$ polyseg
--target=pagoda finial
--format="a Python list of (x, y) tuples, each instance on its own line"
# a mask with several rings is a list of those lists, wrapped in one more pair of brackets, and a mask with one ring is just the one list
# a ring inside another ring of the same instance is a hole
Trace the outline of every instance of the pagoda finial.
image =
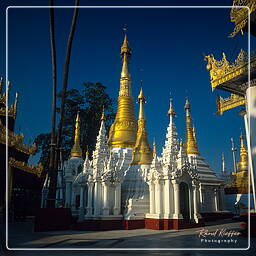
[(185, 108), (186, 114), (186, 139), (184, 147), (187, 154), (192, 154), (199, 155), (198, 148), (195, 135), (195, 129), (193, 129), (192, 124), (192, 120), (190, 114), (190, 109), (191, 111), (189, 100), (188, 102), (188, 98), (186, 98)]
[(105, 116), (104, 109), (104, 105), (103, 108), (101, 118), (100, 120), (103, 121), (105, 121)]
[(240, 137), (240, 160), (238, 164), (238, 171), (247, 171), (248, 169), (248, 155), (247, 150), (245, 146), (244, 139), (244, 137), (241, 130)]
[(153, 158), (156, 158), (157, 157), (156, 144), (155, 138), (154, 137), (153, 146)]
[(19, 95), (17, 91), (15, 97), (14, 110), (14, 116), (16, 117), (17, 110), (18, 98)]
[(177, 115), (176, 114), (173, 108), (172, 101), (172, 97), (170, 97), (170, 106), (168, 111), (168, 115), (173, 117)]
[(82, 158), (82, 151), (80, 145), (80, 113), (78, 110), (77, 114), (75, 126), (75, 130), (74, 145), (72, 149), (71, 150), (71, 155), (69, 156), (73, 157), (77, 157)]
[(144, 119), (145, 117), (144, 110), (144, 106), (142, 105), (146, 103), (146, 99), (143, 93), (142, 87), (141, 86), (140, 92), (138, 96), (138, 103), (140, 104), (139, 115), (138, 119)]
[(129, 58), (131, 55), (131, 50), (129, 46), (127, 34), (125, 33), (123, 44), (121, 48), (121, 54), (123, 62), (122, 66), (121, 77), (122, 78), (130, 78), (130, 75), (128, 66), (129, 62)]

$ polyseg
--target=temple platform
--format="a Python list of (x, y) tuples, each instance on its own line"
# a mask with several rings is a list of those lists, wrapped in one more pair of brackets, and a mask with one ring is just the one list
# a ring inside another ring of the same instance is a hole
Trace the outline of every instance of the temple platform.
[(200, 227), (204, 226), (204, 221), (203, 219), (199, 219), (199, 222), (197, 223), (187, 220), (181, 219), (162, 219), (146, 218), (145, 221), (145, 227), (146, 229), (163, 230), (169, 230), (173, 229), (177, 230), (181, 229), (192, 228)]

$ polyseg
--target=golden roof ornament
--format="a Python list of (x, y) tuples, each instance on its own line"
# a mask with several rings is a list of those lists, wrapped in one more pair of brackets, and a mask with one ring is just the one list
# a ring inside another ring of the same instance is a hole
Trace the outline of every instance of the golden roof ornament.
[(176, 114), (173, 108), (172, 103), (172, 98), (170, 98), (170, 107), (168, 111), (168, 115), (173, 116), (173, 117), (177, 115)]
[[(231, 23), (232, 21), (235, 25), (234, 30), (230, 35), (229, 37), (233, 37), (239, 33), (240, 31), (243, 36), (243, 31), (246, 26), (247, 26), (248, 22), (248, 16), (251, 15), (256, 9), (256, 5), (255, 0), (234, 0), (233, 2), (233, 6), (231, 10), (230, 15)], [(248, 7), (249, 9), (249, 15), (248, 14)]]
[(133, 99), (131, 91), (131, 80), (129, 70), (129, 58), (131, 55), (131, 50), (128, 43), (127, 35), (125, 35), (123, 44), (121, 48), (122, 64), (122, 69), (120, 81), (120, 88), (119, 92), (117, 113), (114, 122), (111, 126), (109, 134), (109, 138), (108, 143), (111, 148), (119, 148), (124, 147), (133, 148), (135, 144), (136, 140), (137, 126), (135, 113)]
[(248, 153), (244, 143), (244, 137), (241, 131), (240, 138), (240, 160), (238, 164), (238, 171), (248, 171)]
[(71, 152), (70, 157), (77, 157), (82, 158), (82, 151), (80, 145), (80, 115), (78, 110), (77, 114), (75, 126), (75, 131), (74, 144), (72, 150), (71, 148)]
[(197, 155), (201, 154), (199, 153), (197, 144), (194, 134), (195, 136), (192, 125), (192, 120), (190, 114), (190, 104), (187, 98), (186, 100), (185, 106), (186, 116), (186, 140), (184, 144), (184, 147), (186, 154), (193, 154)]
[(153, 153), (150, 147), (148, 140), (146, 129), (146, 123), (144, 111), (144, 105), (146, 101), (143, 92), (141, 87), (141, 89), (138, 98), (138, 102), (140, 105), (138, 123), (138, 129), (136, 142), (135, 146), (133, 150), (132, 159), (132, 163), (130, 164), (134, 165), (141, 164), (150, 165), (153, 159)]
[(103, 109), (100, 121), (105, 121), (105, 117), (104, 108), (103, 106)]
[[(242, 75), (247, 75), (248, 73), (248, 62), (249, 60), (248, 53), (241, 49), (238, 55), (236, 60), (232, 63), (229, 62), (226, 57), (225, 53), (223, 53), (223, 56), (221, 60), (216, 60), (212, 53), (204, 58), (207, 62), (208, 62), (206, 68), (210, 73), (210, 81), (213, 92), (216, 88), (221, 88), (224, 90), (229, 91), (231, 92), (229, 88), (231, 86), (230, 83), (235, 79)], [(256, 68), (256, 53), (252, 51), (251, 50), (250, 57), (250, 66), (251, 70)], [(236, 89), (238, 91), (242, 90), (242, 88), (240, 89)], [(234, 87), (233, 90), (233, 94), (235, 90), (235, 89)]]
[(216, 99), (217, 111), (216, 115), (221, 115), (226, 111), (230, 109), (232, 109), (238, 106), (246, 105), (245, 104), (245, 97), (240, 95), (231, 93), (229, 97), (225, 98), (222, 97), (218, 95)]

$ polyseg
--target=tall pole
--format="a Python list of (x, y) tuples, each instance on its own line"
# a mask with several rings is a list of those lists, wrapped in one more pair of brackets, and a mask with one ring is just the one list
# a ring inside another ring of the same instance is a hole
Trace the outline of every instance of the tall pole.
[[(52, 184), (53, 190), (53, 195), (55, 198), (56, 190), (56, 181), (57, 173), (56, 171), (58, 167), (59, 158), (62, 136), (62, 131), (64, 115), (64, 111), (65, 101), (67, 88), (69, 69), (70, 60), (72, 45), (77, 19), (79, 8), (75, 8), (73, 14), (73, 16), (68, 39), (67, 47), (65, 64), (64, 69), (64, 76), (62, 86), (61, 98), (60, 115), (60, 120), (59, 120), (57, 136), (56, 143), (56, 149), (55, 153), (54, 170), (55, 170), (54, 175), (53, 186)], [(80, 0), (76, 0), (75, 3), (75, 7), (79, 6), (79, 4)]]
[[(53, 84), (52, 89), (52, 121), (51, 136), (50, 153), (49, 170), (48, 170), (51, 183), (50, 182), (49, 193), (49, 199), (54, 199), (54, 184), (55, 172), (54, 167), (55, 149), (56, 143), (55, 139), (56, 121), (56, 94), (57, 88), (56, 67), (56, 53), (55, 40), (54, 19), (54, 8), (50, 7), (49, 12), (50, 10), (50, 40), (51, 44), (52, 62), (52, 80)], [(53, 6), (53, 0), (49, 0), (49, 6)], [(47, 202), (47, 206), (53, 206), (52, 202), (48, 201), (50, 202)]]
[(237, 165), (236, 160), (235, 153), (237, 150), (235, 147), (234, 141), (232, 137), (231, 140), (232, 150), (233, 162), (234, 168), (234, 172), (237, 172)]
[(222, 172), (224, 176), (225, 174), (225, 160), (224, 153), (222, 153), (222, 158), (221, 156), (222, 164)]

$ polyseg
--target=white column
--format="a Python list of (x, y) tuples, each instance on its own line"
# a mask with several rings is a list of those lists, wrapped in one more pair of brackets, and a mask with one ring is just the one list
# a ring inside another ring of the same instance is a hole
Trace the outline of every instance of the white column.
[(84, 186), (81, 186), (80, 189), (80, 199), (79, 214), (79, 220), (81, 223), (84, 219)]
[(162, 185), (163, 181), (161, 180), (157, 180), (155, 183), (155, 193), (156, 207), (157, 205), (156, 209), (156, 213), (160, 215), (163, 213), (163, 204), (162, 189), (163, 183)]
[(171, 184), (169, 183), (171, 183), (169, 179), (166, 179), (165, 181), (164, 188), (165, 186), (164, 193), (164, 213), (168, 215), (168, 217), (167, 215), (168, 219), (171, 212), (171, 208), (170, 199), (171, 193), (170, 189)]
[(109, 201), (108, 203), (109, 197), (109, 183), (108, 185), (105, 181), (103, 184), (103, 215), (109, 215)]
[(120, 213), (121, 197), (121, 185), (120, 183), (116, 183), (115, 190), (115, 198), (114, 211), (114, 215), (119, 215)]
[(70, 208), (71, 206), (71, 183), (72, 182), (68, 181), (66, 183), (66, 193), (65, 197), (66, 197), (65, 203), (65, 207)]
[(197, 220), (201, 217), (198, 211), (198, 196), (199, 190), (198, 185), (194, 184), (193, 185), (193, 201), (194, 215), (194, 219), (198, 224), (199, 220)]
[(204, 190), (202, 184), (200, 184), (199, 192), (200, 198), (200, 210), (203, 211), (203, 205), (204, 201), (203, 192)]
[(85, 215), (90, 216), (92, 215), (92, 196), (93, 196), (92, 192), (93, 188), (93, 184), (92, 182), (88, 182), (88, 187), (87, 202), (87, 209), (86, 207), (87, 211), (87, 214)]
[(150, 199), (150, 214), (154, 214), (155, 212), (155, 186), (153, 182), (151, 182), (149, 183)]
[(219, 211), (219, 207), (218, 194), (218, 190), (216, 189), (214, 189), (214, 203), (215, 211)]
[(76, 202), (75, 198), (76, 200), (75, 190), (73, 186), (71, 184), (72, 191), (71, 206), (72, 210), (75, 210)]
[(252, 86), (247, 88), (246, 93), (246, 108), (247, 116), (245, 116), (245, 121), (247, 140), (248, 151), (249, 169), (249, 173), (251, 181), (252, 187), (253, 200), (254, 204), (252, 207), (256, 210), (256, 200), (255, 183), (256, 161), (256, 135), (255, 137), (256, 131), (256, 109), (255, 105), (256, 99), (256, 86)]
[(99, 189), (100, 185), (99, 181), (96, 180), (95, 184), (94, 193), (94, 215), (96, 216), (100, 215), (100, 198)]
[(224, 185), (221, 185), (220, 190), (220, 210), (223, 211), (225, 210), (225, 197), (224, 199), (225, 195), (224, 190)]
[(175, 180), (173, 181), (174, 195), (174, 215), (173, 217), (177, 219), (181, 219), (183, 218), (180, 212), (180, 194), (179, 183)]

